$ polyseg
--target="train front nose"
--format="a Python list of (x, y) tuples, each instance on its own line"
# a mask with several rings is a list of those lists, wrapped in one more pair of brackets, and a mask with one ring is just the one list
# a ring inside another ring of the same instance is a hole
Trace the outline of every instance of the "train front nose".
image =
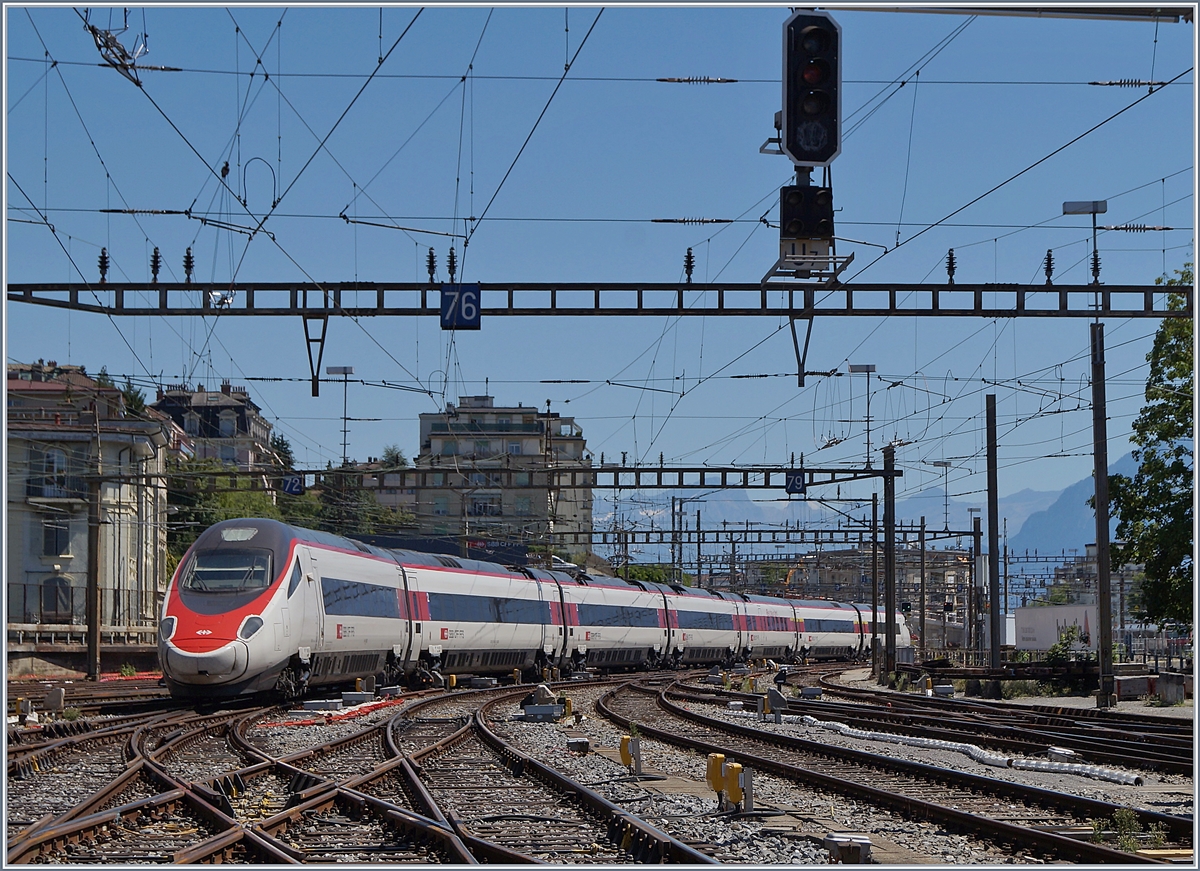
[(184, 651), (167, 641), (160, 652), (164, 671), (171, 679), (184, 684), (217, 685), (233, 682), (245, 675), (249, 661), (249, 650), (247, 644), (240, 640), (234, 640), (215, 649), (195, 653)]

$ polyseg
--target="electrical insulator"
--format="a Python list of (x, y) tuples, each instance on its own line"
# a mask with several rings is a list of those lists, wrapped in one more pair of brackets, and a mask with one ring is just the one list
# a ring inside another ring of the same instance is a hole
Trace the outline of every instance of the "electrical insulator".
[(956, 272), (956, 258), (954, 253), (954, 249), (949, 249), (946, 258), (946, 269), (948, 277), (948, 284), (953, 285), (954, 283), (954, 276)]
[(102, 248), (98, 260), (98, 264), (100, 275), (100, 284), (106, 283), (106, 278), (109, 267), (109, 259), (106, 248)]
[(685, 255), (684, 264), (684, 268), (686, 279), (686, 283), (692, 283), (692, 277), (694, 269), (695, 261), (692, 248), (688, 248)]
[(1044, 270), (1046, 278), (1046, 285), (1052, 285), (1052, 277), (1054, 270), (1054, 262), (1052, 249), (1047, 249), (1044, 265)]
[(430, 284), (434, 284), (437, 265), (437, 259), (433, 248), (430, 246), (427, 256), (427, 268)]
[(455, 249), (452, 246), (449, 251), (447, 263), (447, 268), (451, 284), (454, 282), (457, 269), (457, 262)]
[(1100, 257), (1098, 251), (1098, 249), (1094, 248), (1092, 254), (1092, 268), (1093, 284), (1099, 284), (1100, 266)]
[(185, 275), (185, 283), (188, 284), (192, 283), (192, 277), (194, 270), (194, 259), (191, 247), (188, 247), (183, 258), (183, 267)]
[(152, 283), (157, 284), (161, 265), (161, 258), (159, 248), (155, 247), (152, 254), (150, 264), (152, 276)]

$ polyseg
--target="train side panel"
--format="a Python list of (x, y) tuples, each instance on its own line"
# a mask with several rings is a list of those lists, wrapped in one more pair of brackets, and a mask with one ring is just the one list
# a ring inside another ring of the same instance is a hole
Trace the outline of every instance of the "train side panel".
[(742, 650), (742, 636), (736, 625), (737, 610), (734, 604), (704, 590), (680, 587), (672, 594), (666, 596), (668, 616), (674, 637), (673, 659), (682, 665), (699, 665), (716, 664), (730, 661)]
[(525, 576), (500, 572), (484, 573), (419, 566), (406, 569), (416, 578), (417, 604), (422, 614), (423, 632), (420, 651), (441, 673), (507, 673), (515, 669), (527, 670), (535, 666), (543, 649), (551, 621), (550, 603), (540, 588), (542, 582)]
[(667, 645), (666, 613), (661, 595), (618, 580), (606, 579), (586, 579), (581, 583), (560, 585), (567, 610), (568, 634), (568, 658), (572, 665), (607, 669), (641, 667), (658, 660)]
[(310, 544), (307, 550), (310, 565), (315, 565), (317, 581), (314, 592), (320, 602), (320, 619), (316, 621), (309, 682), (312, 686), (341, 682), (383, 673), (391, 653), (405, 650), (409, 629), (402, 571), (394, 561), (372, 555), (353, 553)]

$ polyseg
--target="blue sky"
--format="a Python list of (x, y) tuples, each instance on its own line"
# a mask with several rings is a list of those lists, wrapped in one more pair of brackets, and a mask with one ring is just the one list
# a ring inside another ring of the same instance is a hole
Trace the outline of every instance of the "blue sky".
[[(148, 280), (150, 250), (160, 247), (168, 280), (181, 280), (183, 249), (193, 246), (198, 280), (328, 281), (423, 280), (430, 244), (444, 265), (451, 238), (345, 223), (339, 214), (447, 234), (477, 216), (460, 277), (478, 282), (677, 282), (688, 246), (697, 255), (695, 281), (757, 282), (776, 258), (775, 198), (792, 173), (787, 158), (759, 154), (780, 104), (781, 33), (786, 7), (640, 8), (557, 7), (429, 8), (378, 7), (131, 7), (123, 44), (150, 35), (142, 63), (183, 70), (141, 72), (142, 90), (105, 66), (73, 8), (6, 6), (6, 278), (12, 282), (81, 281), (41, 214), (92, 282), (101, 245), (108, 248), (114, 280)], [(682, 464), (785, 464), (792, 453), (820, 466), (859, 464), (865, 456), (864, 378), (847, 374), (847, 363), (872, 363), (872, 448), (897, 439), (903, 496), (942, 486), (934, 460), (952, 460), (951, 495), (976, 502), (984, 486), (984, 395), (999, 396), (1001, 493), (1060, 489), (1088, 474), (1092, 465), (1086, 320), (817, 319), (807, 368), (841, 372), (798, 389), (787, 323), (770, 318), (498, 318), (485, 315), (480, 333), (444, 334), (435, 320), (332, 319), (324, 363), (354, 366), (359, 377), (423, 387), (433, 395), (350, 385), (351, 424), (350, 453), (362, 459), (393, 443), (417, 453), (417, 414), (486, 390), (501, 404), (545, 404), (580, 421), (594, 453)], [(843, 31), (846, 138), (833, 172), (840, 254), (855, 252), (851, 282), (942, 282), (947, 248), (956, 249), (958, 281), (1042, 285), (1045, 251), (1054, 249), (1057, 282), (1087, 283), (1087, 218), (1060, 216), (1064, 200), (1108, 199), (1103, 223), (1165, 225), (1173, 231), (1100, 234), (1104, 283), (1145, 284), (1194, 258), (1194, 25), (834, 10)], [(140, 384), (308, 375), (300, 319), (114, 319), (9, 303), (5, 322), (8, 360), (56, 359), (130, 375)], [(341, 390), (329, 384), (315, 400), (302, 382), (249, 382), (252, 393), (310, 468), (340, 456)], [(1126, 453), (1156, 322), (1107, 321), (1110, 456)], [(217, 189), (212, 172), (229, 160), (232, 186), (259, 217), (287, 190), (266, 226), (278, 243), (177, 216), (103, 214), (105, 208), (185, 210), (245, 225), (245, 208)], [(1145, 95), (1146, 89), (1090, 86), (1088, 81), (1176, 79), (1173, 83), (934, 230), (916, 234)], [(726, 225), (660, 224), (654, 218), (739, 218)], [(93, 8), (91, 23), (118, 30), (122, 12)], [(657, 77), (737, 78), (731, 84), (664, 84)], [(347, 112), (357, 91), (410, 22), (412, 26)], [(552, 102), (566, 60), (579, 52)], [(316, 146), (346, 111), (322, 152)]]

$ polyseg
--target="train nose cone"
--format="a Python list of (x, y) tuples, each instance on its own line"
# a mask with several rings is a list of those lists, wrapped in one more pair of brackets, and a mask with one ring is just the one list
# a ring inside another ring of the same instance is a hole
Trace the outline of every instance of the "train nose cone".
[(221, 684), (240, 678), (246, 672), (249, 657), (247, 645), (241, 641), (234, 641), (215, 650), (199, 653), (190, 653), (180, 650), (173, 645), (166, 645), (163, 667), (170, 677), (180, 682), (192, 684)]

